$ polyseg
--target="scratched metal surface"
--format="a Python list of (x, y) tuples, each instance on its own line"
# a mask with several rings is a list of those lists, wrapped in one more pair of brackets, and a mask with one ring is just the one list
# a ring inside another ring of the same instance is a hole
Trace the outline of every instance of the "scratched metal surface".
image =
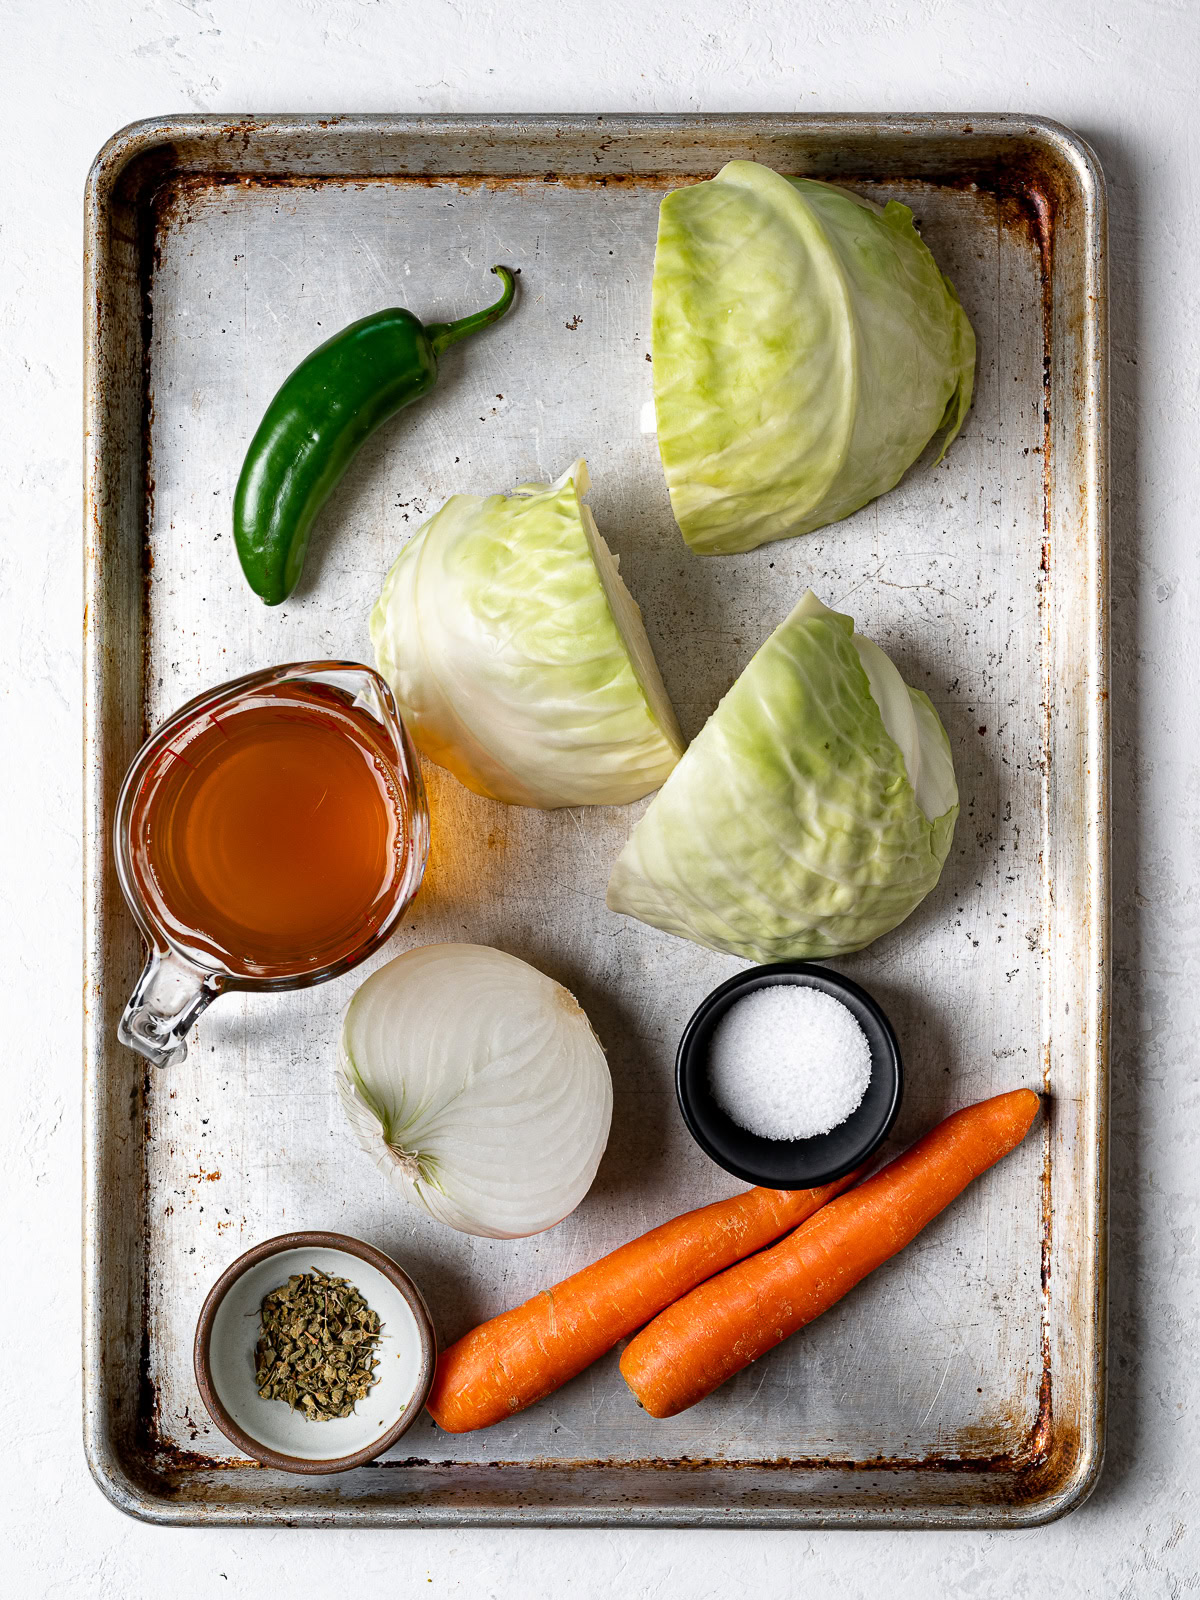
[[(1053, 126), (1016, 120), (797, 118), (282, 120), (236, 124), (196, 117), (118, 135), (89, 186), (89, 808), (85, 1428), (92, 1469), (117, 1503), (155, 1520), (1004, 1523), (1040, 1520), (1079, 1502), (1098, 1470), (1102, 1437), (1105, 867), (1102, 191), (1085, 149)], [(907, 1062), (907, 1096), (892, 1144), (900, 1147), (955, 1105), (1022, 1084), (1050, 1090), (1047, 1123), (892, 1262), (826, 1316), (682, 1418), (656, 1423), (637, 1410), (610, 1356), (538, 1408), (482, 1434), (449, 1439), (423, 1417), (388, 1460), (339, 1479), (299, 1484), (241, 1463), (200, 1405), (189, 1354), (200, 1301), (222, 1268), (253, 1241), (294, 1227), (338, 1228), (387, 1249), (423, 1286), (443, 1343), (650, 1225), (737, 1187), (693, 1146), (673, 1105), (673, 1046), (694, 1005), (738, 964), (605, 911), (606, 874), (640, 807), (541, 813), (486, 803), (428, 766), (434, 844), (426, 884), (382, 961), (413, 943), (459, 939), (495, 944), (539, 965), (577, 993), (607, 1048), (614, 1082), (613, 1134), (592, 1193), (549, 1234), (511, 1243), (461, 1237), (403, 1204), (351, 1139), (331, 1089), (339, 1017), (364, 971), (296, 996), (226, 996), (202, 1018), (183, 1066), (148, 1076), (112, 1033), (141, 952), (105, 856), (114, 787), (142, 732), (204, 686), (269, 663), (328, 655), (371, 659), (365, 617), (395, 553), (444, 498), (556, 475), (581, 452), (593, 471), (592, 506), (640, 605), (686, 736), (694, 734), (738, 671), (807, 585), (855, 620), (939, 706), (954, 748), (963, 812), (941, 885), (902, 929), (837, 965), (875, 993), (894, 1020)], [(653, 442), (638, 426), (651, 387), (648, 316), (656, 211), (663, 189), (740, 153), (908, 202), (977, 329), (979, 362), (974, 410), (943, 464), (921, 463), (895, 492), (835, 528), (735, 558), (693, 558), (674, 529)], [(229, 535), (231, 493), (247, 440), (282, 375), (334, 328), (390, 302), (442, 320), (490, 299), (493, 260), (521, 268), (521, 300), (506, 322), (446, 358), (437, 391), (371, 441), (325, 515), (298, 595), (269, 612), (243, 586)]]

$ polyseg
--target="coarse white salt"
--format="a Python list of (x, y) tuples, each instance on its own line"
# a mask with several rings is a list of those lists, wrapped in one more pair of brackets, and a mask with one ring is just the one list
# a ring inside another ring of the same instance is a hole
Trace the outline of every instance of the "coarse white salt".
[(773, 1140), (805, 1139), (826, 1133), (845, 1121), (860, 1106), (871, 1077), (870, 1046), (862, 1027), (845, 1004), (817, 988), (792, 984), (775, 984), (751, 991), (728, 1009), (714, 1028), (709, 1047), (709, 1083), (715, 1102), (734, 1122), (749, 1132)]

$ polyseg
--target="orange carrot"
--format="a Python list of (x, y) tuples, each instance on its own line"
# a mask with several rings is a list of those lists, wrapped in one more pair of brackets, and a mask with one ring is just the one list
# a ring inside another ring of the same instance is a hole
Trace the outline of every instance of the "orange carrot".
[(1021, 1143), (1041, 1104), (1038, 1095), (1027, 1089), (1004, 1094), (958, 1111), (858, 1188), (827, 1205), (785, 1241), (713, 1278), (671, 1305), (630, 1342), (620, 1361), (621, 1372), (641, 1405), (656, 1418), (670, 1417), (699, 1402), (727, 1379), (828, 1309), (870, 1272), (897, 1253), (973, 1180)]
[(819, 1189), (790, 1191), (754, 1188), (735, 1197), (683, 1214), (623, 1246), (550, 1289), (477, 1327), (441, 1353), (427, 1407), (439, 1427), (456, 1434), (492, 1425), (550, 1394), (669, 1304), (707, 1278), (782, 1236), (855, 1181), (857, 1172)]

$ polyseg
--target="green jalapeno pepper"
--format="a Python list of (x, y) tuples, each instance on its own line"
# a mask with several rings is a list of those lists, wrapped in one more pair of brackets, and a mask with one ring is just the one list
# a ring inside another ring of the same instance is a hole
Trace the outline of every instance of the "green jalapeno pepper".
[(501, 297), (490, 307), (454, 322), (424, 325), (407, 310), (392, 307), (347, 326), (316, 349), (288, 377), (271, 402), (250, 445), (235, 491), (233, 513), (235, 542), (242, 569), (252, 589), (268, 605), (278, 605), (292, 593), (301, 575), (311, 530), (320, 509), (369, 435), (399, 410), (427, 392), (436, 381), (438, 356), (450, 345), (492, 323), (504, 314), (514, 298), (514, 276), (506, 267), (492, 267), (505, 285)]

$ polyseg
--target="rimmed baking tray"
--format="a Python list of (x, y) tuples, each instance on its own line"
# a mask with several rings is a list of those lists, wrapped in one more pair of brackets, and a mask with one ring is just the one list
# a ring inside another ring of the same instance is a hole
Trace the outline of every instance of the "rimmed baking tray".
[[(1017, 116), (395, 116), (160, 119), (123, 130), (96, 159), (86, 196), (86, 932), (85, 1439), (90, 1466), (108, 1497), (130, 1513), (165, 1523), (1016, 1526), (1047, 1520), (1081, 1503), (1100, 1471), (1104, 1410), (1108, 899), (1104, 187), (1088, 146), (1054, 122)], [(228, 997), (205, 1016), (182, 1067), (154, 1074), (115, 1041), (116, 1020), (140, 965), (139, 939), (116, 886), (107, 840), (119, 779), (147, 728), (205, 685), (275, 661), (369, 654), (365, 615), (402, 540), (452, 491), (487, 492), (560, 471), (580, 452), (591, 464), (594, 508), (639, 602), (688, 736), (806, 585), (857, 618), (940, 707), (954, 746), (963, 810), (942, 884), (907, 925), (839, 966), (879, 996), (898, 1028), (910, 1073), (898, 1144), (959, 1103), (1024, 1083), (1049, 1091), (1045, 1125), (908, 1249), (824, 1318), (680, 1419), (655, 1423), (632, 1404), (611, 1356), (539, 1407), (486, 1433), (448, 1439), (424, 1418), (393, 1457), (334, 1479), (298, 1482), (237, 1458), (198, 1403), (188, 1351), (202, 1297), (225, 1264), (250, 1242), (295, 1227), (332, 1227), (372, 1240), (414, 1273), (445, 1340), (664, 1217), (731, 1191), (688, 1139), (672, 1103), (671, 1058), (682, 1024), (703, 994), (738, 964), (605, 912), (602, 886), (635, 813), (609, 808), (542, 813), (491, 806), (429, 769), (435, 845), (428, 880), (392, 950), (439, 938), (494, 943), (542, 966), (580, 995), (608, 1049), (616, 1089), (613, 1136), (592, 1195), (549, 1235), (507, 1243), (456, 1236), (400, 1204), (346, 1134), (330, 1088), (333, 1044), (354, 977), (294, 996)], [(894, 492), (837, 527), (735, 558), (693, 558), (674, 531), (653, 442), (638, 426), (650, 389), (648, 291), (658, 203), (665, 188), (709, 175), (734, 156), (905, 200), (966, 305), (980, 340), (975, 408), (944, 463), (921, 462)], [(230, 499), (246, 441), (277, 382), (311, 346), (351, 318), (400, 302), (430, 321), (484, 303), (494, 260), (521, 268), (522, 302), (505, 322), (446, 362), (438, 390), (370, 443), (326, 517), (301, 592), (268, 612), (243, 587), (230, 543)]]

